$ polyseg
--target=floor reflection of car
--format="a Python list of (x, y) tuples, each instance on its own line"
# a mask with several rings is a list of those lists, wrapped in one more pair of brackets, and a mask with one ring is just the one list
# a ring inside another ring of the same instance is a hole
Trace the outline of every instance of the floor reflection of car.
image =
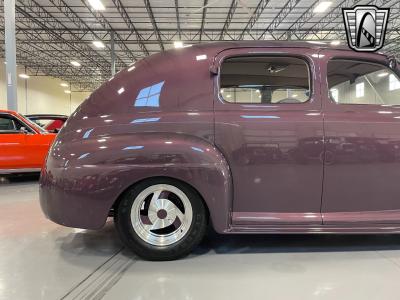
[(25, 116), (49, 132), (58, 133), (68, 118), (69, 117), (65, 115), (47, 114), (31, 114)]
[(276, 162), (282, 162), (283, 157), (284, 157), (282, 152), (279, 148), (279, 145), (273, 144), (260, 144), (256, 145), (249, 145), (245, 148), (241, 148), (231, 154), (234, 156), (245, 165), (262, 164)]
[(309, 163), (313, 161), (321, 161), (322, 163), (324, 153), (323, 148), (323, 141), (319, 138), (304, 138), (298, 141), (298, 146), (293, 148), (289, 150), (289, 157), (295, 161), (301, 163)]
[(55, 136), (55, 134), (48, 132), (20, 114), (12, 111), (0, 110), (0, 174), (22, 173), (29, 172), (39, 172), (44, 162), (49, 148)]

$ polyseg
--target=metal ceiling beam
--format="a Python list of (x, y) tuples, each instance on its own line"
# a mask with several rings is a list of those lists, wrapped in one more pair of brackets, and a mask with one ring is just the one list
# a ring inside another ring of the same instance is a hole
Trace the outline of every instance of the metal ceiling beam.
[[(363, 0), (347, 0), (340, 3), (336, 6), (336, 7), (326, 14), (324, 13), (314, 13), (314, 17), (316, 15), (320, 17), (320, 18), (324, 20), (324, 22), (318, 22), (307, 28), (311, 31), (311, 30), (316, 31), (320, 31), (327, 28), (328, 26), (332, 26), (332, 22), (334, 22), (338, 17), (342, 18), (342, 8), (346, 8), (355, 6), (360, 4), (364, 2)], [(307, 32), (301, 35), (301, 39), (307, 38), (308, 34)], [(340, 22), (340, 28), (343, 28), (344, 24)], [(370, 4), (373, 2), (377, 2), (375, 1), (370, 1), (370, 2), (366, 4)]]
[(241, 40), (243, 39), (245, 32), (250, 33), (250, 31), (258, 20), (260, 16), (263, 12), (267, 5), (269, 4), (270, 0), (261, 0), (258, 4), (254, 12), (247, 23), (245, 27), (240, 35), (238, 39)]
[[(56, 40), (61, 41), (71, 48), (73, 50), (77, 51), (80, 55), (80, 56), (88, 58), (95, 65), (101, 66), (98, 59), (93, 58), (93, 56), (89, 55), (87, 51), (94, 51), (86, 45), (81, 48), (79, 45), (73, 44), (71, 43), (60, 34), (53, 31), (50, 29), (55, 27), (62, 28), (67, 31), (67, 28), (50, 14), (45, 10), (37, 4), (37, 2), (33, 0), (29, 0), (29, 3), (37, 5), (35, 6), (30, 6), (30, 12), (25, 11), (21, 6), (16, 6), (16, 11), (25, 17), (31, 24), (35, 24), (40, 26), (48, 31), (48, 35), (54, 37)], [(75, 38), (79, 39), (79, 37), (74, 33), (69, 34)], [(32, 14), (38, 15), (39, 18), (33, 16)], [(47, 20), (43, 22), (39, 19)], [(49, 23), (50, 27), (46, 24)], [(22, 2), (21, 0), (17, 2)]]
[(223, 40), (225, 36), (227, 33), (229, 26), (230, 25), (236, 10), (238, 4), (238, 0), (232, 0), (231, 5), (230, 7), (225, 21), (220, 35), (219, 40)]
[(180, 19), (179, 8), (179, 4), (178, 0), (175, 0), (175, 7), (176, 19), (178, 32), (179, 38), (180, 41), (181, 39), (181, 32)]
[(127, 26), (131, 31), (134, 36), (135, 36), (138, 43), (138, 45), (143, 52), (146, 56), (149, 55), (148, 49), (147, 48), (144, 43), (142, 38), (136, 27), (131, 20), (125, 8), (121, 2), (120, 0), (112, 0), (114, 4), (121, 16)]
[(264, 39), (267, 32), (272, 32), (279, 27), (283, 20), (287, 18), (287, 17), (297, 5), (301, 0), (288, 0), (285, 5), (271, 22), (264, 31), (258, 38), (259, 40), (263, 40)]
[(150, 20), (155, 31), (154, 31), (161, 50), (164, 51), (165, 49), (162, 40), (160, 32), (155, 19), (154, 16), (152, 8), (150, 4), (150, 0), (144, 0), (144, 3), (149, 16)]
[(119, 32), (115, 32), (108, 20), (107, 20), (101, 12), (95, 10), (87, 4), (85, 0), (81, 0), (84, 5), (89, 11), (100, 25), (105, 29), (107, 29), (114, 32), (116, 40), (120, 42), (119, 46), (123, 49), (127, 56), (131, 58), (132, 60), (137, 61), (139, 58), (133, 54), (130, 50), (126, 45), (123, 40), (118, 33)]
[[(341, 1), (333, 8), (322, 14), (313, 13), (317, 0), (309, 6), (302, 5), (300, 0), (283, 0), (271, 9), (267, 9), (272, 2), (266, 0), (257, 2), (254, 6), (247, 7), (244, 0), (232, 0), (221, 6), (213, 1), (201, 1), (202, 7), (195, 7), (195, 12), (191, 12), (191, 7), (185, 7), (184, 1), (174, 0), (174, 7), (159, 2), (150, 4), (150, 0), (136, 1), (111, 0), (105, 13), (91, 13), (86, 0), (79, 1), (72, 6), (67, 0), (51, 0), (44, 2), (37, 0), (16, 0), (19, 8), (16, 13), (17, 64), (26, 65), (29, 73), (39, 76), (55, 76), (72, 83), (74, 90), (96, 87), (111, 75), (109, 53), (110, 49), (99, 50), (92, 47), (93, 39), (104, 41), (109, 47), (111, 40), (111, 32), (115, 32), (116, 69), (121, 68), (135, 60), (163, 50), (166, 45), (178, 39), (185, 43), (195, 44), (201, 41), (237, 40), (248, 39), (300, 40), (311, 39), (325, 41), (346, 37), (341, 16), (341, 7), (346, 5), (374, 3), (381, 7), (391, 6), (390, 23), (387, 33), (385, 51), (400, 55), (400, 18), (400, 1), (391, 0), (365, 1)], [(0, 43), (4, 41), (4, 10), (0, 5)], [(79, 60), (85, 66), (81, 68), (72, 67), (68, 62), (73, 59)], [(174, 28), (165, 26), (166, 22), (178, 25)], [(4, 50), (0, 45), (0, 56), (4, 58)], [(240, 10), (240, 6), (244, 7), (249, 13)]]
[[(101, 37), (92, 30), (77, 14), (74, 10), (73, 11), (64, 0), (48, 0), (61, 12), (76, 26), (81, 30), (85, 30), (91, 34), (92, 38), (92, 39), (101, 41), (103, 37)], [(94, 50), (92, 51), (96, 51), (97, 55), (101, 57), (104, 61), (108, 62), (108, 59), (104, 58), (98, 51)], [(110, 47), (106, 44), (107, 51), (111, 51)]]
[(203, 9), (201, 23), (199, 38), (199, 41), (202, 41), (202, 38), (204, 31), (205, 20), (207, 11), (208, 0), (204, 0), (203, 5)]

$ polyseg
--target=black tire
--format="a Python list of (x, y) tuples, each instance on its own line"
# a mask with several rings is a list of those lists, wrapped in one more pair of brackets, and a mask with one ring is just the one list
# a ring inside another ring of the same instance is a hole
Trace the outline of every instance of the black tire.
[[(167, 178), (155, 178), (143, 181), (129, 188), (122, 196), (116, 209), (114, 219), (117, 230), (121, 239), (125, 245), (143, 259), (156, 261), (173, 260), (186, 256), (198, 245), (206, 233), (208, 221), (208, 214), (202, 199), (198, 193), (191, 187), (179, 181)], [(167, 184), (175, 186), (185, 193), (191, 203), (193, 216), (191, 224), (188, 231), (182, 239), (168, 246), (156, 246), (148, 243), (139, 237), (133, 228), (130, 215), (132, 206), (137, 196), (145, 189), (156, 184)]]

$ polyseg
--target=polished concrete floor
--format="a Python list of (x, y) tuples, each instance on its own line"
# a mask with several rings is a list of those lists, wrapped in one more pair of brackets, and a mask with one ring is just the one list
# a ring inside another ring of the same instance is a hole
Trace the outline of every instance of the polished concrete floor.
[(171, 262), (149, 262), (141, 260), (125, 249), (118, 240), (111, 219), (103, 230), (97, 231), (87, 231), (61, 227), (48, 221), (42, 216), (38, 201), (38, 186), (36, 178), (24, 178), (10, 182), (0, 181), (0, 289), (0, 299), (167, 299), (247, 299), (336, 299), (400, 299), (400, 236), (391, 235), (351, 236), (220, 236), (210, 232), (202, 244), (188, 258)]

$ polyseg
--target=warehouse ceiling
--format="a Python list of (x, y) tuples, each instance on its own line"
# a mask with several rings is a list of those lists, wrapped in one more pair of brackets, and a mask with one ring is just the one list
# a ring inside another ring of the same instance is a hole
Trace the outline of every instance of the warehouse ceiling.
[[(91, 91), (111, 76), (111, 57), (112, 39), (114, 39), (117, 71), (133, 62), (151, 54), (173, 48), (176, 41), (182, 41), (185, 45), (211, 41), (232, 40), (299, 40), (340, 41), (345, 44), (345, 34), (342, 16), (342, 9), (356, 5), (369, 4), (391, 8), (385, 46), (385, 50), (396, 55), (400, 52), (400, 37), (398, 28), (400, 24), (400, 1), (333, 1), (330, 7), (324, 12), (316, 12), (316, 8), (320, 1), (309, 0), (173, 0), (101, 0), (105, 10), (95, 10), (88, 0), (16, 0), (16, 17), (17, 63), (26, 67), (29, 75), (47, 75), (57, 77), (71, 84), (73, 91)], [(4, 58), (4, 17), (3, 0), (1, 6), (2, 29), (0, 34), (2, 39), (1, 54)], [(93, 41), (102, 41), (103, 45), (94, 46)], [(70, 61), (77, 61), (81, 66), (73, 66)]]

